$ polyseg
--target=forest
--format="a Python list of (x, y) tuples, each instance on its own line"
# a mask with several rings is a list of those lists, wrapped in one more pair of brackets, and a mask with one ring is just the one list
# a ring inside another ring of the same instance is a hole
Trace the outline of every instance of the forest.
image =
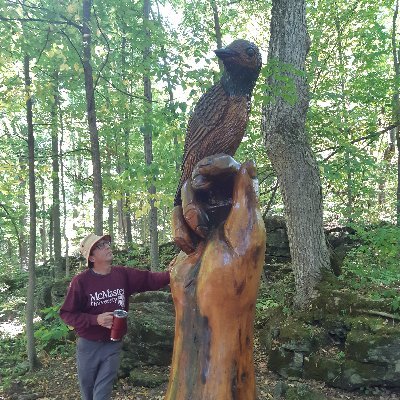
[[(178, 249), (172, 245), (171, 214), (179, 178), (187, 124), (197, 100), (221, 77), (223, 66), (213, 52), (241, 37), (258, 45), (264, 63), (252, 95), (250, 120), (235, 158), (239, 162), (254, 160), (257, 166), (260, 208), (267, 229), (267, 253), (256, 309), (256, 364), (258, 398), (318, 399), (400, 399), (399, 347), (400, 319), (400, 33), (399, 0), (204, 0), (102, 0), (0, 0), (0, 333), (0, 399), (78, 399), (74, 368), (74, 335), (57, 315), (71, 277), (86, 267), (79, 253), (79, 243), (87, 233), (110, 234), (117, 263), (151, 271), (165, 270)], [(333, 340), (328, 349), (335, 363), (326, 370), (338, 369), (338, 380), (305, 370), (310, 357), (321, 357), (321, 350), (289, 350), (283, 332), (295, 331), (296, 341), (317, 337), (316, 326)], [(119, 382), (115, 399), (161, 399), (165, 386), (153, 392), (129, 381), (127, 372)], [(392, 356), (365, 359), (350, 348), (374, 342), (379, 353)], [(293, 395), (291, 377), (325, 382), (329, 388), (315, 395), (316, 386), (300, 383)], [(278, 322), (295, 318), (308, 330), (279, 325), (280, 336), (272, 339)], [(273, 348), (278, 341), (292, 361), (287, 369)], [(270, 242), (275, 221), (283, 222), (277, 245)], [(270, 249), (285, 247), (289, 255), (285, 261)], [(64, 390), (46, 387), (63, 385), (62, 372), (55, 363), (68, 371)], [(371, 335), (362, 343), (356, 342), (358, 329)], [(344, 237), (344, 246), (337, 248), (333, 236)], [(361, 368), (371, 364), (373, 379)], [(350, 363), (355, 373), (346, 381)], [(301, 352), (301, 370), (295, 365)], [(382, 338), (396, 338), (382, 345)]]

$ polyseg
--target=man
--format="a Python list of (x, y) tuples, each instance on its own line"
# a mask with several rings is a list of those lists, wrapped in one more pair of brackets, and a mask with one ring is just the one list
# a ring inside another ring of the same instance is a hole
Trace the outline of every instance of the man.
[(82, 399), (87, 400), (106, 400), (110, 399), (113, 384), (118, 370), (122, 341), (110, 341), (110, 334), (113, 321), (113, 311), (117, 309), (128, 310), (129, 302), (129, 297), (132, 293), (159, 289), (170, 283), (169, 271), (163, 272), (150, 272), (122, 266), (112, 266), (113, 254), (111, 248), (111, 239), (110, 235), (98, 236), (90, 233), (81, 243), (80, 251), (87, 261), (88, 268), (72, 279), (65, 301), (60, 310), (60, 315), (64, 322), (74, 328), (78, 336), (77, 349), (77, 358), (78, 376)]

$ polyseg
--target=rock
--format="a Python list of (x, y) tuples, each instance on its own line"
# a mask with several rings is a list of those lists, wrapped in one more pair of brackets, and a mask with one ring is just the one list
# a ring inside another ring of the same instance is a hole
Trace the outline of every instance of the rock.
[[(131, 370), (142, 365), (153, 365), (166, 366), (170, 364), (172, 356), (175, 318), (174, 313), (174, 307), (169, 293), (164, 294), (150, 292), (139, 296), (130, 305), (130, 309), (128, 317), (128, 333), (124, 338), (120, 372), (120, 376), (128, 376)], [(165, 301), (149, 301), (152, 299)]]
[(51, 282), (47, 282), (49, 283), (45, 283), (42, 287), (38, 289), (38, 294), (36, 300), (36, 310), (40, 315), (43, 319), (44, 315), (41, 311), (43, 309), (51, 307), (53, 304), (52, 300), (51, 291), (53, 283)]
[(136, 368), (130, 371), (129, 377), (129, 381), (135, 386), (141, 386), (145, 387), (152, 388), (159, 386), (164, 383), (168, 381), (169, 377), (168, 374), (157, 373), (144, 371), (141, 369)]
[(341, 374), (341, 368), (342, 364), (340, 361), (336, 360), (330, 356), (313, 355), (309, 357), (305, 357), (304, 366), (304, 373), (303, 377), (307, 379), (312, 379), (325, 382), (329, 385), (333, 386), (335, 382), (340, 378)]
[(323, 394), (316, 391), (310, 388), (308, 385), (304, 384), (300, 384), (293, 386), (289, 386), (285, 398), (287, 400), (328, 400)]
[(290, 262), (290, 252), (285, 219), (281, 216), (267, 216), (264, 221), (266, 229), (267, 237), (266, 258), (267, 262), (274, 260), (278, 260), (281, 262)]
[(64, 300), (70, 281), (69, 279), (61, 279), (63, 280), (58, 280), (53, 283), (51, 290), (52, 305), (61, 304)]
[(332, 386), (344, 389), (351, 390), (363, 387), (374, 386), (379, 386), (385, 384), (385, 378), (386, 368), (383, 366), (366, 363), (361, 363), (351, 360), (346, 360), (342, 367), (342, 372), (340, 378), (332, 383)]
[(151, 291), (139, 293), (131, 297), (130, 302), (131, 303), (142, 303), (159, 302), (163, 302), (172, 304), (173, 302), (172, 296), (170, 292), (166, 291), (160, 291), (162, 290), (158, 291)]
[(285, 397), (285, 395), (289, 386), (285, 382), (281, 381), (278, 381), (274, 388), (273, 393), (273, 398), (276, 399), (284, 399)]
[(330, 259), (331, 267), (336, 276), (340, 275), (343, 262), (345, 258), (348, 253), (353, 247), (359, 243), (359, 241), (355, 239), (354, 235), (355, 233), (354, 229), (347, 227), (341, 227), (339, 226), (337, 227), (325, 229), (325, 233), (328, 244), (328, 247), (330, 255)]
[(325, 287), (314, 301), (309, 309), (298, 312), (289, 319), (284, 314), (281, 308), (276, 308), (271, 312), (266, 325), (260, 333), (259, 339), (269, 356), (268, 365), (271, 370), (286, 378), (301, 378), (322, 381), (331, 386), (349, 390), (381, 386), (396, 388), (400, 387), (400, 325), (393, 323), (388, 324), (387, 319), (380, 316), (370, 316), (367, 311), (372, 310), (386, 314), (390, 311), (387, 299), (376, 300), (365, 298), (354, 291), (346, 290), (325, 281)]
[(299, 352), (308, 354), (326, 344), (328, 340), (326, 333), (326, 331), (318, 327), (302, 324), (297, 321), (293, 323), (287, 323), (280, 327), (278, 339), (284, 349), (291, 350), (298, 353)]
[[(372, 334), (367, 332), (350, 332), (346, 344), (346, 353), (350, 358), (360, 362), (366, 363), (389, 364), (394, 366), (400, 362), (400, 329), (393, 333), (393, 335), (388, 335), (390, 328), (385, 330), (381, 334), (377, 333)], [(394, 336), (399, 335), (397, 338)]]
[(303, 365), (299, 362), (299, 358), (295, 359), (295, 353), (291, 351), (286, 350), (282, 348), (274, 348), (269, 352), (268, 367), (273, 371), (286, 378), (289, 377), (302, 377), (303, 373)]

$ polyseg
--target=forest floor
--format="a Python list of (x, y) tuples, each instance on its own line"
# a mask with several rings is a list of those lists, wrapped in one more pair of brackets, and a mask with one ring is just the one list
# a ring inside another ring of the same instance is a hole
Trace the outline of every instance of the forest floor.
[[(76, 400), (80, 399), (74, 357), (60, 357), (46, 357), (41, 359), (42, 365), (41, 369), (32, 374), (28, 374), (18, 382), (14, 382), (6, 393), (0, 393), (0, 400)], [(285, 382), (289, 385), (305, 384), (315, 392), (322, 394), (328, 400), (400, 400), (400, 393), (381, 388), (370, 390), (370, 394), (359, 392), (349, 392), (338, 389), (330, 388), (320, 382), (292, 380)], [(132, 386), (127, 379), (119, 379), (113, 391), (112, 400), (163, 400), (167, 387), (167, 383), (155, 388), (148, 388)], [(255, 359), (258, 400), (266, 400), (279, 398), (274, 396), (274, 391), (281, 378), (275, 374), (268, 371), (266, 359), (256, 344)], [(168, 368), (152, 367), (144, 371), (150, 373), (162, 373), (167, 376), (169, 372)]]

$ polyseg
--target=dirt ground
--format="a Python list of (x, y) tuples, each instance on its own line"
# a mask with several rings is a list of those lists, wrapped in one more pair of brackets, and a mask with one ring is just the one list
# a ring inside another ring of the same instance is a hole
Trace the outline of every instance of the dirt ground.
[[(7, 394), (0, 394), (0, 400), (76, 400), (80, 399), (74, 357), (64, 358), (53, 358), (49, 357), (41, 360), (43, 367), (28, 379), (28, 383), (15, 382)], [(312, 389), (325, 395), (328, 400), (400, 400), (400, 391), (396, 392), (381, 388), (374, 388), (375, 394), (368, 394), (360, 392), (347, 392), (342, 390), (330, 388), (319, 382), (291, 380), (286, 382), (290, 385), (306, 384)], [(116, 383), (111, 400), (162, 400), (166, 391), (167, 383), (155, 388), (148, 388), (132, 386), (127, 379), (121, 379)], [(257, 400), (265, 400), (274, 399), (274, 389), (280, 380), (279, 376), (268, 371), (265, 357), (260, 351), (256, 351), (256, 360)], [(167, 377), (169, 373), (168, 368), (153, 367), (147, 369), (147, 373), (162, 373)]]

